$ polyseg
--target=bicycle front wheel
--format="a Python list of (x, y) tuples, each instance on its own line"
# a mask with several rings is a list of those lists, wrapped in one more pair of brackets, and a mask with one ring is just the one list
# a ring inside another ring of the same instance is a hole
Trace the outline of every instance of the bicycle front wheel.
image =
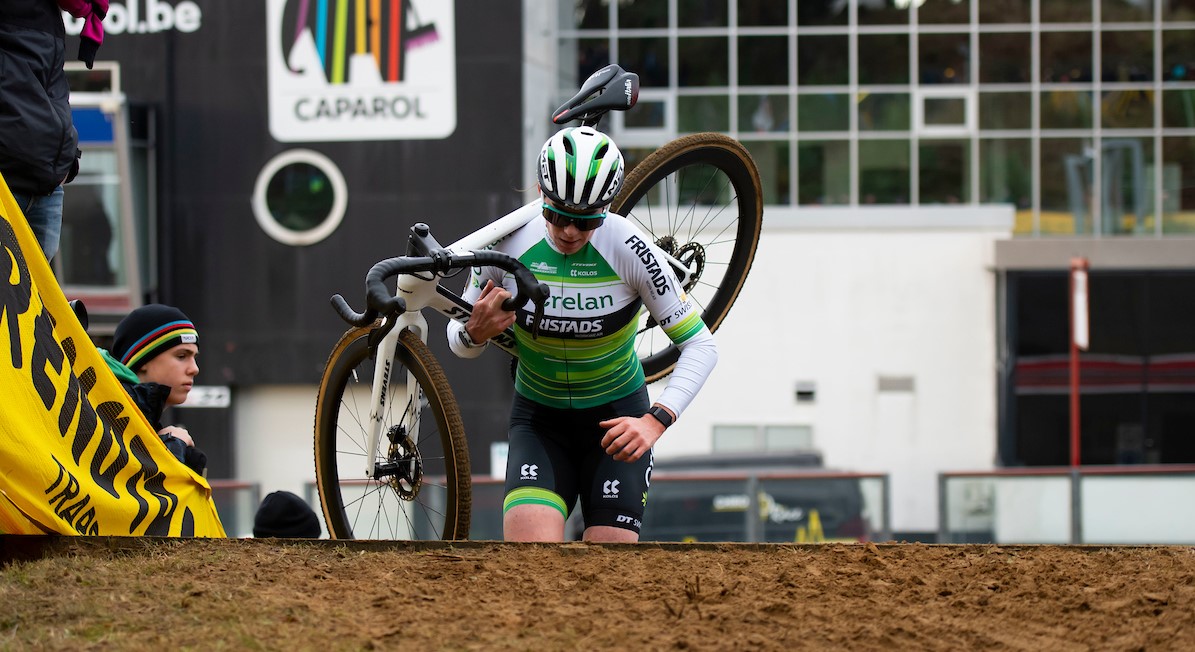
[(318, 489), (327, 530), (332, 538), (453, 540), (469, 537), (471, 490), (469, 457), (462, 418), (442, 368), (424, 342), (410, 330), (401, 331), (391, 367), (389, 382), (383, 394), (381, 435), (373, 458), (368, 460), (371, 414), (371, 390), (376, 362), (367, 343), (372, 326), (348, 330), (333, 349), (322, 376), (317, 399), (315, 426), (315, 463)]
[[(711, 331), (716, 331), (737, 299), (752, 265), (762, 225), (762, 192), (758, 169), (746, 148), (739, 141), (718, 133), (700, 133), (675, 139), (652, 153), (630, 171), (612, 209), (637, 223), (663, 250), (696, 270), (696, 275), (684, 288), (702, 311), (702, 317)], [(649, 383), (671, 374), (680, 353), (645, 310), (640, 320), (636, 346)]]

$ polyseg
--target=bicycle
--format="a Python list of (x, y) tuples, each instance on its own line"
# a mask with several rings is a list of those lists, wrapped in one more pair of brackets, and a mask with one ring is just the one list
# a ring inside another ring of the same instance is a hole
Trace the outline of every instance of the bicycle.
[[(503, 305), (509, 310), (534, 302), (537, 325), (549, 292), (519, 260), (485, 249), (542, 214), (538, 198), (451, 244), (442, 247), (422, 222), (411, 227), (406, 255), (377, 262), (366, 276), (366, 311), (358, 313), (338, 294), (332, 297), (333, 308), (351, 327), (332, 349), (321, 378), (315, 416), (315, 461), (318, 492), (327, 529), (331, 538), (460, 539), (469, 537), (471, 505), (471, 470), (461, 413), (443, 369), (427, 346), (428, 323), (423, 314), (425, 308), (465, 323), (472, 306), (440, 282), (476, 265), (495, 265), (515, 276), (519, 291)], [(742, 288), (754, 258), (762, 222), (762, 194), (758, 171), (749, 153), (739, 141), (714, 132), (679, 137), (653, 152), (629, 172), (611, 210), (636, 221), (664, 252), (685, 289), (697, 302), (711, 332), (722, 323)], [(552, 116), (560, 126), (575, 120), (594, 127), (609, 110), (629, 110), (638, 99), (638, 76), (613, 64), (593, 74)], [(668, 376), (680, 353), (643, 310), (636, 344), (649, 383)], [(510, 328), (490, 341), (516, 358), (514, 331)], [(397, 275), (396, 291), (390, 292), (384, 282)]]

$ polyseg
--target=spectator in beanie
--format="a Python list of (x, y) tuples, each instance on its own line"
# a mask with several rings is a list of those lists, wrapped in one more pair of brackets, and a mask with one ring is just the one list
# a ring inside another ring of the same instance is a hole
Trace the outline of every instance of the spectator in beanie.
[(321, 530), (317, 515), (303, 499), (293, 493), (285, 491), (276, 491), (267, 495), (262, 501), (256, 514), (252, 536), (259, 538), (271, 537), (284, 538), (319, 538)]
[(161, 422), (163, 411), (168, 406), (181, 404), (186, 400), (199, 369), (196, 360), (198, 353), (198, 334), (193, 323), (177, 308), (160, 304), (149, 304), (133, 311), (120, 322), (116, 328), (111, 352), (100, 350), (104, 359), (170, 451), (181, 461), (198, 474), (206, 476), (207, 459), (205, 454), (195, 446), (193, 438), (186, 429), (176, 425), (163, 426)]

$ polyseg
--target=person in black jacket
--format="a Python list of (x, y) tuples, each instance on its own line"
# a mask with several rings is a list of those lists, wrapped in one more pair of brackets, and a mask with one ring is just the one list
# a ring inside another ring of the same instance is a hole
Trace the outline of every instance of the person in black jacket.
[[(63, 193), (62, 185), (72, 180), (78, 172), (81, 153), (69, 103), (69, 89), (64, 70), (66, 44), (62, 8), (97, 25), (107, 11), (107, 0), (92, 2), (74, 1), (61, 8), (58, 0), (3, 0), (0, 4), (0, 172), (34, 232), (48, 261), (57, 253), (61, 232)], [(90, 64), (98, 45), (93, 27), (80, 50), (80, 57)]]
[(195, 446), (193, 438), (185, 428), (177, 425), (162, 426), (161, 421), (165, 407), (183, 403), (191, 390), (199, 370), (196, 359), (198, 355), (198, 334), (193, 323), (177, 308), (160, 304), (149, 304), (134, 310), (120, 322), (116, 328), (111, 352), (100, 350), (105, 360), (136, 404), (173, 454), (199, 475), (206, 475), (207, 459), (205, 454)]

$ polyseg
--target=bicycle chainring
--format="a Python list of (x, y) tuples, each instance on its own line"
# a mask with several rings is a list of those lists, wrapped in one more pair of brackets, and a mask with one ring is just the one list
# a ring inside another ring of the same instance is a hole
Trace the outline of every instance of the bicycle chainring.
[(704, 246), (696, 242), (689, 242), (681, 247), (673, 255), (687, 267), (694, 271), (689, 281), (685, 284), (683, 288), (686, 293), (690, 292), (697, 284), (703, 273), (706, 259), (706, 255)]

